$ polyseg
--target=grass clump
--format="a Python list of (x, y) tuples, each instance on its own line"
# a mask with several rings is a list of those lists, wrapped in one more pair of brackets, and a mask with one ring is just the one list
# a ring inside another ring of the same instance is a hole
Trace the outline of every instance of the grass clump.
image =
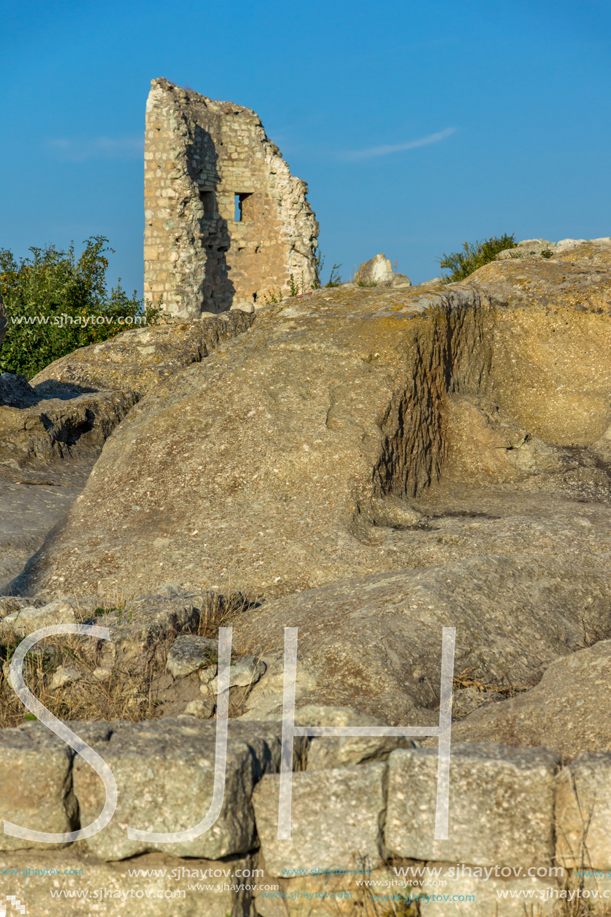
[(461, 281), (481, 267), (495, 260), (496, 255), (501, 251), (517, 247), (514, 235), (504, 234), (498, 237), (492, 237), (484, 241), (477, 241), (473, 244), (463, 242), (463, 251), (449, 254), (443, 254), (439, 261), (441, 268), (449, 270), (450, 274), (442, 276), (443, 282), (448, 283)]
[(52, 245), (29, 248), (32, 255), (18, 260), (9, 249), (0, 249), (0, 293), (3, 297), (8, 315), (8, 326), (0, 355), (0, 372), (21, 373), (30, 379), (49, 364), (81, 347), (105, 340), (131, 327), (141, 327), (157, 322), (160, 310), (156, 308), (146, 308), (135, 292), (130, 299), (119, 283), (109, 291), (106, 279), (108, 265), (107, 252), (112, 252), (103, 236), (88, 238), (81, 256), (76, 257), (73, 244), (65, 252)]

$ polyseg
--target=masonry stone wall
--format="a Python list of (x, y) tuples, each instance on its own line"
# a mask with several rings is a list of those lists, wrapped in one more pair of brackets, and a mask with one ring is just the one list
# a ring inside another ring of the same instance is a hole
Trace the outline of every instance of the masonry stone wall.
[[(516, 748), (486, 742), (452, 746), (448, 838), (435, 839), (439, 763), (436, 748), (389, 749), (381, 739), (343, 738), (313, 738), (309, 747), (297, 746), (291, 793), (291, 838), (277, 838), (282, 722), (230, 721), (223, 803), (213, 827), (194, 837), (164, 840), (165, 832), (183, 832), (201, 820), (210, 807), (214, 782), (216, 724), (184, 716), (140, 723), (73, 723), (79, 737), (100, 754), (112, 771), (119, 791), (115, 816), (96, 834), (76, 841), (63, 834), (90, 825), (103, 809), (106, 789), (85, 760), (38, 722), (0, 730), (0, 824), (0, 875), (10, 876), (10, 893), (25, 901), (29, 913), (75, 917), (92, 913), (86, 889), (107, 889), (94, 912), (112, 917), (117, 913), (114, 899), (130, 897), (130, 914), (145, 917), (190, 917), (195, 913), (218, 917), (347, 917), (404, 913), (409, 900), (417, 899), (420, 917), (469, 914), (475, 917), (521, 917), (528, 898), (531, 917), (559, 917), (561, 905), (587, 898), (594, 914), (608, 914), (604, 907), (611, 895), (611, 845), (609, 838), (611, 753), (585, 754), (564, 767), (558, 754), (543, 748)], [(358, 763), (321, 769), (315, 747), (327, 742), (326, 751)], [(49, 843), (13, 830), (14, 825), (58, 835), (58, 843)], [(163, 832), (159, 839), (130, 838), (127, 827)], [(303, 708), (331, 718), (342, 708)], [(70, 891), (53, 900), (48, 887)]]
[(196, 319), (202, 312), (220, 313), (241, 302), (261, 305), (267, 296), (290, 292), (291, 280), (301, 289), (310, 290), (315, 282), (318, 223), (307, 199), (307, 184), (292, 175), (278, 148), (267, 137), (259, 117), (252, 110), (229, 102), (219, 102), (172, 84), (164, 79), (152, 80), (146, 116), (145, 167), (145, 299), (177, 317)]

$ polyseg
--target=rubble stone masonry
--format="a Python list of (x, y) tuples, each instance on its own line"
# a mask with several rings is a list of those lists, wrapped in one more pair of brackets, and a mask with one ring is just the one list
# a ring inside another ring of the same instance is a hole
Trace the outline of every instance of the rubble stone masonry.
[(152, 80), (146, 116), (145, 167), (145, 298), (150, 304), (162, 302), (164, 310), (177, 317), (195, 319), (203, 312), (220, 313), (239, 303), (253, 303), (256, 307), (272, 294), (289, 294), (292, 280), (299, 289), (311, 290), (316, 278), (317, 221), (307, 199), (307, 184), (292, 175), (278, 148), (267, 137), (259, 118), (253, 110), (228, 102), (219, 102), (172, 84), (164, 79)]

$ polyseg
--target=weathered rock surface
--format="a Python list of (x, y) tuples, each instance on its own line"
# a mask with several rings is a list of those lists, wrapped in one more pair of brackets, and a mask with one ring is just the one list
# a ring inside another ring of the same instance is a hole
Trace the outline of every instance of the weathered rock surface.
[(118, 391), (80, 394), (74, 386), (57, 386), (55, 391), (34, 392), (34, 397), (26, 398), (28, 393), (24, 385), (21, 392), (16, 384), (5, 385), (5, 401), (3, 405), (0, 392), (0, 465), (17, 472), (28, 465), (43, 471), (49, 464), (68, 457), (80, 457), (84, 452), (91, 454), (91, 465), (95, 461), (105, 441), (136, 401), (136, 396), (130, 392)]
[[(63, 530), (48, 543), (26, 581), (33, 588), (48, 587), (59, 569), (70, 588), (110, 590), (116, 586), (155, 589), (170, 578), (186, 586), (203, 576), (211, 587), (229, 582), (253, 593), (274, 596), (354, 576), (406, 568), (445, 561), (463, 552), (421, 549), (423, 532), (398, 532), (393, 498), (414, 497), (438, 478), (451, 445), (445, 436), (449, 394), (484, 396), (527, 433), (555, 448), (585, 448), (599, 440), (610, 425), (611, 271), (553, 260), (496, 262), (481, 269), (467, 282), (436, 291), (324, 290), (307, 298), (261, 310), (252, 331), (172, 378), (164, 388), (145, 397), (109, 442), (83, 497)], [(567, 470), (574, 477), (571, 495), (581, 500), (591, 481), (604, 490), (609, 480), (605, 470), (585, 465)], [(556, 520), (521, 549), (530, 556), (547, 551), (544, 543), (559, 526)], [(163, 560), (150, 564), (151, 544), (163, 546)], [(544, 510), (549, 520), (557, 501)], [(469, 542), (464, 521), (458, 527)], [(495, 551), (494, 537), (485, 552)]]
[(0, 405), (6, 405), (14, 407), (22, 407), (31, 405), (37, 401), (36, 392), (29, 384), (26, 377), (21, 374), (13, 374), (5, 372), (0, 377)]
[(258, 831), (267, 872), (273, 876), (280, 876), (292, 870), (314, 872), (318, 869), (357, 869), (364, 859), (371, 868), (380, 867), (383, 859), (383, 843), (382, 832), (386, 801), (387, 763), (374, 763), (332, 770), (292, 774), (291, 839), (277, 839), (279, 776), (265, 776), (255, 790), (253, 797)]
[[(29, 384), (23, 376), (4, 374), (0, 379), (0, 577), (0, 590), (5, 589), (80, 493), (105, 441), (143, 392), (193, 362), (202, 359), (221, 342), (247, 329), (253, 318), (239, 314), (190, 324), (157, 326), (127, 332), (100, 344), (81, 349), (49, 366)], [(32, 489), (27, 495), (22, 484)]]
[(5, 616), (1, 623), (1, 633), (5, 635), (12, 633), (19, 637), (23, 637), (41, 628), (57, 624), (76, 624), (76, 618), (73, 608), (69, 603), (60, 600), (56, 600), (42, 607), (27, 606)]
[(564, 256), (569, 255), (568, 260), (591, 261), (593, 257), (598, 259), (602, 253), (602, 263), (609, 264), (609, 256), (611, 252), (611, 236), (591, 240), (579, 239), (565, 239), (556, 243), (542, 239), (521, 240), (514, 248), (504, 250), (495, 256), (500, 261), (521, 258), (558, 258), (565, 261)]
[(555, 777), (560, 761), (560, 757), (545, 749), (520, 750), (488, 743), (452, 746), (448, 838), (444, 840), (434, 840), (438, 782), (438, 755), (436, 749), (397, 750), (389, 758), (388, 806), (385, 829), (385, 842), (391, 854), (423, 860), (436, 860), (477, 865), (542, 866), (550, 865), (554, 852), (554, 809)]
[(281, 698), (281, 656), (284, 625), (300, 627), (300, 677), (308, 683), (297, 702), (347, 705), (388, 722), (434, 723), (442, 625), (457, 626), (457, 670), (498, 686), (535, 684), (549, 663), (583, 645), (583, 610), (596, 639), (611, 638), (608, 610), (611, 515), (610, 428), (611, 271), (592, 259), (607, 250), (587, 243), (582, 261), (520, 259), (486, 265), (467, 282), (436, 290), (329, 290), (261, 310), (250, 334), (225, 345), (145, 396), (111, 438), (67, 524), (51, 538), (16, 585), (51, 597), (55, 592), (152, 592), (170, 580), (185, 587), (222, 589), (230, 582), (254, 596), (293, 596), (246, 611), (235, 623), (238, 640), (273, 661), (249, 697), (253, 717), (277, 713)]
[(218, 641), (195, 635), (185, 635), (177, 637), (173, 644), (167, 658), (167, 669), (174, 678), (184, 677), (210, 665), (211, 661), (215, 661), (218, 653)]
[[(84, 488), (90, 469), (87, 462), (79, 461), (53, 466), (52, 472), (47, 466), (43, 469), (27, 468), (19, 472), (5, 467), (0, 470), (0, 594), (20, 572), (27, 560), (41, 547), (48, 532), (64, 518), (72, 504)], [(33, 603), (29, 599), (26, 604)]]
[(551, 663), (537, 686), (516, 697), (481, 707), (453, 726), (453, 742), (471, 742), (491, 741), (514, 746), (545, 746), (561, 754), (565, 760), (571, 760), (583, 751), (604, 752), (611, 750), (611, 727), (608, 710), (608, 693), (611, 680), (611, 641), (604, 640), (589, 648), (582, 649)]
[[(70, 781), (72, 750), (45, 729), (33, 731), (23, 728), (11, 730), (0, 730), (0, 778), (2, 782), (2, 792), (0, 798), (0, 818), (13, 823), (33, 830), (57, 833), (72, 831), (76, 820), (77, 804), (71, 789)], [(0, 849), (4, 851), (47, 845), (7, 835), (3, 832), (0, 836)]]
[[(192, 828), (203, 819), (211, 803), (214, 778), (216, 723), (200, 722), (194, 718), (168, 719), (153, 723), (117, 724), (109, 739), (94, 746), (111, 768), (117, 782), (119, 802), (113, 820), (106, 829), (88, 840), (87, 844), (98, 857), (109, 860), (123, 859), (146, 851), (159, 850), (178, 856), (206, 857), (212, 859), (249, 852), (255, 845), (255, 825), (251, 799), (253, 789), (264, 774), (278, 771), (280, 758), (280, 730), (271, 724), (245, 724), (232, 722), (229, 729), (225, 793), (219, 819), (209, 831), (190, 841), (158, 844), (128, 838), (124, 826), (155, 832), (175, 832)], [(95, 818), (103, 806), (105, 795), (103, 783), (80, 757), (74, 765), (74, 793), (78, 801), (82, 823), (87, 824)]]
[[(266, 666), (264, 662), (252, 656), (246, 656), (236, 661), (231, 667), (230, 676), (230, 687), (249, 687), (258, 682), (266, 670)], [(207, 682), (207, 692), (215, 696), (218, 691), (218, 676)]]
[(176, 324), (170, 323), (129, 330), (103, 342), (84, 347), (51, 364), (31, 380), (34, 385), (51, 380), (74, 384), (97, 390), (110, 390), (121, 389), (135, 392), (140, 396), (193, 363), (200, 362), (222, 343), (240, 334), (251, 326), (254, 317), (241, 311), (235, 311), (216, 317), (210, 317), (203, 320)]
[[(203, 648), (214, 657), (216, 641), (197, 636), (201, 624), (212, 609), (222, 613), (236, 612), (244, 608), (244, 600), (240, 593), (231, 593), (225, 596), (209, 593), (174, 592), (172, 588), (165, 593), (128, 598), (118, 608), (105, 600), (97, 610), (93, 622), (109, 628), (111, 640), (101, 643), (101, 661), (103, 666), (111, 669), (116, 665), (137, 664), (146, 665), (150, 658), (166, 644), (171, 643), (169, 669), (174, 678), (182, 676), (171, 670), (181, 673), (181, 660), (193, 662), (194, 656), (200, 651), (198, 666), (203, 659)], [(187, 674), (182, 665), (182, 674)], [(90, 601), (87, 606), (96, 605)]]
[[(590, 632), (610, 637), (609, 607), (611, 584), (606, 570), (551, 556), (527, 559), (518, 547), (517, 551), (474, 557), (410, 572), (378, 575), (335, 583), (271, 602), (242, 614), (235, 622), (236, 636), (245, 643), (265, 649), (270, 668), (251, 697), (257, 715), (262, 715), (261, 700), (266, 702), (268, 715), (282, 710), (282, 658), (285, 626), (298, 628), (298, 705), (321, 703), (348, 706), (396, 725), (429, 725), (435, 723), (440, 676), (442, 627), (456, 626), (455, 674), (467, 673), (485, 684), (522, 686), (536, 684), (548, 664), (582, 646), (584, 615)], [(529, 537), (526, 529), (512, 538), (503, 525), (507, 547)], [(266, 678), (271, 678), (271, 696), (264, 697)], [(548, 544), (551, 555), (556, 542), (550, 531)], [(477, 528), (471, 537), (478, 540), (483, 536)]]
[[(521, 240), (515, 247), (501, 251), (496, 256), (496, 260), (500, 261), (526, 257), (541, 257), (544, 252), (543, 256), (548, 258), (556, 253), (557, 247), (555, 243), (542, 239)], [(564, 241), (582, 242), (586, 240), (566, 240)]]

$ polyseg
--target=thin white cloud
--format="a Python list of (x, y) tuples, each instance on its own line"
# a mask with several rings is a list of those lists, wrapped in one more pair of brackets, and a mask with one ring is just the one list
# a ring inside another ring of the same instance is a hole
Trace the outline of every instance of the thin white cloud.
[(88, 139), (84, 138), (76, 139), (52, 139), (47, 142), (47, 146), (60, 161), (81, 162), (91, 160), (130, 160), (142, 158), (144, 149), (144, 139), (142, 135), (130, 135), (120, 138), (100, 137)]
[(353, 161), (376, 157), (409, 150), (428, 145), (437, 143), (442, 141), (456, 132), (456, 128), (452, 127), (439, 132), (403, 144), (385, 145), (362, 150), (352, 151), (347, 151), (341, 154), (341, 158), (347, 159)]

